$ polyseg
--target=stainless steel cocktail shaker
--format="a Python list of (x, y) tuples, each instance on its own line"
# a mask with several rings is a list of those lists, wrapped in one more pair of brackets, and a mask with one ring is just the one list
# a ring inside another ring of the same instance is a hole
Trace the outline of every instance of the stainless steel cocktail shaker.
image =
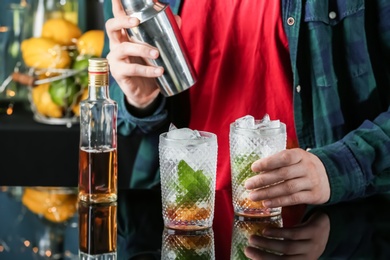
[(161, 3), (156, 0), (121, 0), (123, 6), (125, 11), (129, 16), (138, 18), (140, 22), (139, 26), (129, 29), (128, 33), (133, 37), (140, 41), (147, 43), (157, 48), (160, 53), (159, 58), (147, 60), (150, 64), (164, 67), (164, 74), (160, 77), (158, 77), (158, 81), (162, 94), (166, 96), (172, 96), (189, 88), (196, 82), (196, 75), (191, 63), (186, 52), (186, 48), (179, 29), (169, 5)]

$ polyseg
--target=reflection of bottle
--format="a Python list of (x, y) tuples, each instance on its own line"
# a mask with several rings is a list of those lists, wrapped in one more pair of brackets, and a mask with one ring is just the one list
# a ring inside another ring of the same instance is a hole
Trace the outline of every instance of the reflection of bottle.
[(100, 203), (116, 201), (117, 197), (117, 136), (116, 129), (117, 107), (117, 103), (109, 98), (108, 89), (108, 63), (106, 59), (102, 58), (91, 58), (89, 61), (89, 95), (87, 99), (80, 102), (80, 142), (79, 165), (79, 199), (91, 203)]
[(104, 259), (117, 259), (117, 202), (101, 204), (88, 204), (80, 201), (79, 206), (79, 259), (91, 260)]

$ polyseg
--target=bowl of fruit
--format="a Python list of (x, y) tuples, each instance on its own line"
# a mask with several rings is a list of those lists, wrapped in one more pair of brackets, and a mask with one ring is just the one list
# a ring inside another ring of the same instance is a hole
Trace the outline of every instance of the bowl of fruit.
[(101, 30), (90, 30), (83, 33), (74, 23), (61, 18), (54, 18), (46, 21), (43, 26), (41, 36), (28, 38), (22, 41), (21, 48), (23, 63), (19, 68), (15, 68), (13, 75), (13, 79), (25, 85), (29, 88), (29, 99), (32, 112), (36, 121), (47, 124), (72, 126), (71, 125), (79, 122), (79, 102), (88, 97), (88, 59), (92, 57), (100, 57), (102, 53), (104, 41), (104, 32)]

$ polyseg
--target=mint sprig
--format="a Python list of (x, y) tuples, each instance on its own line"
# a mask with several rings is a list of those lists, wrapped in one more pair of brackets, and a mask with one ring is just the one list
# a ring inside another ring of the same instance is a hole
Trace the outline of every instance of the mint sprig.
[(238, 173), (237, 177), (236, 179), (238, 184), (241, 184), (246, 181), (246, 179), (253, 176), (257, 174), (251, 170), (251, 166), (253, 162), (261, 158), (260, 157), (260, 156), (254, 153), (250, 153), (252, 154), (238, 156), (234, 159), (233, 163), (233, 167), (236, 173)]
[(191, 205), (196, 203), (198, 201), (204, 200), (210, 196), (210, 190), (211, 178), (205, 175), (202, 170), (194, 171), (183, 159), (178, 164), (178, 185), (175, 187), (178, 193), (177, 200), (187, 205)]

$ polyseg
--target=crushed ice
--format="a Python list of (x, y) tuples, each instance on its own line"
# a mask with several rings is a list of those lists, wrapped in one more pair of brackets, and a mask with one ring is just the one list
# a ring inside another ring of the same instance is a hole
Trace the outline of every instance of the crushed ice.
[(279, 128), (280, 126), (280, 120), (270, 120), (270, 116), (268, 114), (264, 114), (266, 115), (260, 120), (256, 120), (253, 116), (249, 115), (244, 116), (235, 120), (235, 122), (239, 128), (250, 129), (270, 128)]

